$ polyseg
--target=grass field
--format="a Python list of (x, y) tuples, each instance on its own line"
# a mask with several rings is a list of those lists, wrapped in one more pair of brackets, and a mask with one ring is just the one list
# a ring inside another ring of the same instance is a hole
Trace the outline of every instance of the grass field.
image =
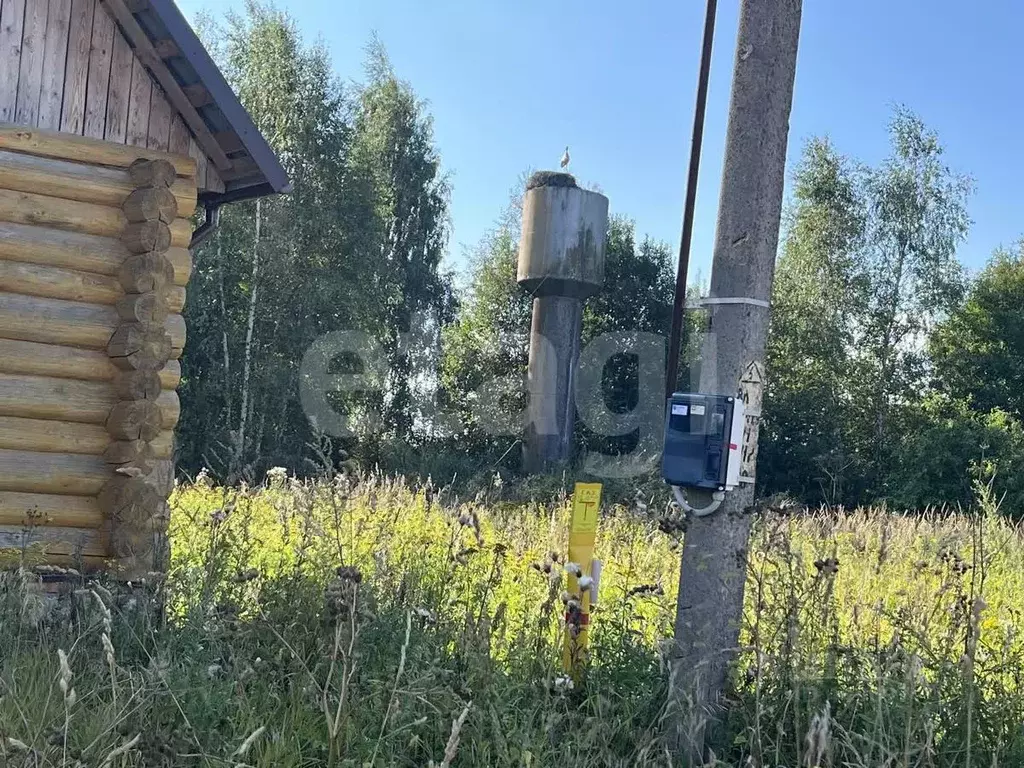
[[(565, 495), (496, 488), (469, 498), (381, 477), (300, 483), (277, 474), (258, 490), (228, 490), (200, 482), (177, 489), (172, 502), (172, 566), (166, 580), (151, 586), (166, 609), (159, 622), (139, 594), (85, 581), (55, 603), (41, 594), (31, 552), (19, 554), (26, 566), (5, 579), (0, 602), (0, 764), (14, 766), (671, 766), (662, 736), (665, 643), (673, 620), (678, 568), (678, 520), (666, 514), (662, 497), (606, 505), (597, 548), (605, 567), (592, 629), (593, 657), (585, 682), (571, 687), (561, 677), (563, 572), (567, 511)], [(982, 492), (976, 511), (903, 517), (881, 510), (773, 514), (758, 520), (752, 542), (745, 622), (718, 764), (733, 766), (1024, 766), (1024, 540)]]

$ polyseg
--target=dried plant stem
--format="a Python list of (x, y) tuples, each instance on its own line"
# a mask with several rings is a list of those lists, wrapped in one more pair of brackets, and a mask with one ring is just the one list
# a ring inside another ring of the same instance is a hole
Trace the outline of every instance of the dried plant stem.
[(406, 616), (406, 624), (404, 640), (401, 649), (399, 662), (394, 683), (388, 705), (383, 718), (378, 736), (369, 764), (374, 765), (388, 723), (397, 698), (398, 685), (404, 672), (411, 635), (412, 611), (407, 611)]

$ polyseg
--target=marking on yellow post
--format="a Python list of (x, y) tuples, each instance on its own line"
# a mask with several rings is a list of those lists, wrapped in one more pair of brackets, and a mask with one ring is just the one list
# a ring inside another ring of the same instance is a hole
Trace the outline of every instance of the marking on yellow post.
[[(599, 515), (602, 485), (598, 483), (577, 483), (574, 490), (569, 539), (568, 561), (579, 565), (582, 574), (591, 577), (596, 534)], [(581, 592), (577, 576), (571, 573), (568, 578), (567, 590), (578, 603), (578, 610), (571, 602), (566, 614), (566, 637), (563, 658), (564, 669), (578, 679), (581, 675), (587, 661), (588, 647), (588, 630), (591, 602), (591, 589)]]

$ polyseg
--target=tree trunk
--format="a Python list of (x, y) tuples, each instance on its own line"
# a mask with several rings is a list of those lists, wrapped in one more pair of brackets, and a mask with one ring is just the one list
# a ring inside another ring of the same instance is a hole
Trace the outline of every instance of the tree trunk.
[(255, 234), (251, 280), (251, 287), (244, 352), (239, 425), (236, 435), (232, 474), (239, 471), (245, 448), (246, 429), (249, 418), (250, 384), (255, 317), (259, 290), (259, 274), (262, 219), (262, 199), (256, 199)]
[(222, 231), (218, 228), (217, 235), (217, 253), (218, 275), (220, 306), (222, 318), (222, 326), (221, 330), (224, 395), (226, 406), (226, 424), (230, 424), (233, 412), (232, 403), (232, 389), (228, 330), (229, 326), (226, 305), (224, 286), (223, 263), (223, 252)]

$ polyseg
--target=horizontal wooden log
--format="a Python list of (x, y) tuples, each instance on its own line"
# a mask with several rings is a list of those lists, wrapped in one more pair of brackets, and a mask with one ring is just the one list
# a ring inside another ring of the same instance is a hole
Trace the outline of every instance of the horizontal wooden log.
[(40, 524), (58, 527), (99, 528), (105, 523), (96, 497), (10, 492), (0, 492), (0, 525), (19, 526), (30, 524)]
[(8, 491), (79, 496), (97, 496), (111, 476), (111, 469), (100, 456), (20, 451), (2, 449), (0, 453), (0, 491)]
[[(38, 566), (59, 566), (67, 568), (73, 568), (83, 574), (119, 574), (121, 570), (116, 563), (109, 557), (55, 554), (57, 553), (41, 554), (33, 550), (24, 552), (16, 550), (1, 550), (0, 555), (0, 568), (9, 570), (21, 567), (29, 569)], [(43, 583), (43, 590), (52, 593), (56, 593), (63, 589), (63, 585)]]
[[(0, 259), (69, 269), (110, 276), (116, 276), (121, 265), (130, 254), (117, 237), (104, 237), (57, 230), (43, 227), (5, 222), (0, 222)], [(191, 273), (192, 261), (188, 248), (171, 248), (164, 254), (174, 269), (174, 284), (185, 287)]]
[(68, 453), (88, 455), (101, 455), (111, 440), (103, 425), (61, 421), (0, 416), (0, 449), (20, 450), (53, 453)]
[(73, 556), (77, 554), (98, 557), (108, 556), (110, 550), (110, 533), (102, 527), (92, 528), (55, 527), (40, 525), (27, 528), (18, 526), (8, 526), (0, 525), (0, 550), (31, 551), (44, 556), (55, 554)]
[[(163, 430), (173, 430), (176, 426), (180, 418), (180, 400), (176, 392), (171, 390), (164, 390), (156, 401), (161, 410)], [(154, 445), (162, 439), (160, 435), (153, 442)]]
[(108, 464), (115, 465), (127, 465), (131, 463), (136, 466), (144, 462), (151, 462), (153, 458), (149, 443), (140, 440), (116, 440), (111, 443), (104, 452), (103, 457)]
[(115, 440), (134, 440), (151, 441), (159, 435), (162, 429), (162, 412), (155, 402), (147, 400), (123, 400), (116, 403), (110, 412), (106, 424), (106, 429)]
[[(64, 453), (101, 456), (106, 451), (112, 439), (103, 425), (97, 424), (4, 416), (0, 416), (0, 449), (18, 450), (49, 453)], [(173, 430), (165, 429), (148, 445), (154, 458), (170, 458), (173, 447)], [(168, 418), (174, 415), (173, 406), (168, 414)]]
[(146, 371), (138, 370), (126, 371), (122, 370), (119, 376), (115, 377), (113, 384), (116, 395), (123, 400), (157, 400), (162, 391), (159, 374), (154, 371)]
[[(124, 296), (124, 290), (116, 277), (94, 273), (14, 261), (0, 260), (0, 291), (33, 296), (112, 306)], [(179, 313), (183, 310), (186, 295), (184, 287), (173, 285), (166, 288), (166, 306), (170, 312)]]
[[(89, 381), (111, 381), (120, 371), (114, 366), (105, 352), (0, 338), (0, 373), (29, 375)], [(159, 373), (163, 390), (177, 389), (181, 376), (181, 367), (179, 361), (171, 360)]]
[(163, 326), (129, 322), (121, 324), (114, 332), (107, 347), (107, 352), (115, 366), (124, 371), (159, 371), (169, 359), (172, 351), (170, 338)]
[(166, 322), (169, 311), (166, 291), (155, 291), (138, 294), (127, 294), (119, 298), (115, 307), (122, 322), (162, 325)]
[[(11, 339), (92, 349), (105, 349), (121, 321), (114, 307), (0, 292), (0, 336)], [(172, 357), (178, 359), (184, 347), (186, 335), (184, 318), (178, 314), (169, 315), (164, 325), (171, 338)]]
[(120, 239), (125, 248), (133, 254), (141, 254), (151, 252), (165, 252), (171, 244), (171, 231), (169, 226), (159, 221), (130, 222), (123, 231)]
[(191, 157), (133, 146), (128, 146), (100, 140), (8, 124), (0, 124), (0, 148), (33, 155), (109, 166), (127, 169), (138, 158), (164, 159), (170, 161), (180, 177), (196, 178), (196, 162)]
[(176, 170), (171, 163), (161, 160), (138, 159), (128, 169), (129, 177), (134, 185), (139, 188), (158, 188), (167, 189), (175, 183)]
[(122, 210), (129, 222), (136, 222), (157, 220), (169, 225), (178, 217), (178, 207), (176, 198), (168, 188), (142, 188), (134, 190), (123, 203)]
[[(127, 170), (72, 162), (0, 150), (0, 188), (40, 194), (70, 200), (120, 207), (136, 187)], [(177, 201), (177, 216), (188, 217), (195, 211), (197, 194), (194, 182), (178, 178), (169, 190)]]
[[(129, 223), (120, 208), (70, 200), (33, 193), (0, 189), (0, 220), (12, 223), (48, 227), (66, 231), (105, 237), (119, 237)], [(191, 243), (192, 227), (190, 219), (178, 218), (170, 226), (170, 244), (175, 247), (187, 248)]]
[(154, 291), (163, 293), (169, 286), (173, 285), (174, 268), (161, 253), (139, 253), (131, 256), (125, 260), (118, 272), (118, 278), (123, 289), (127, 293), (141, 294)]
[[(21, 418), (67, 421), (84, 424), (105, 424), (111, 411), (119, 401), (110, 382), (92, 382), (48, 377), (0, 374), (0, 415)], [(180, 402), (176, 393), (170, 390), (164, 390), (155, 402), (161, 413), (161, 421), (163, 429), (173, 429), (180, 415)]]

